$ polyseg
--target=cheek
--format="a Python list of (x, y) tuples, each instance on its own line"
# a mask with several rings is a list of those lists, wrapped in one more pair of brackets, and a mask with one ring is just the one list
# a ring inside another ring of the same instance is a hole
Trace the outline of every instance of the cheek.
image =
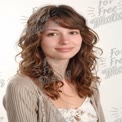
[(45, 53), (45, 52), (48, 48), (48, 42), (47, 44), (45, 40), (43, 40), (40, 44), (43, 52)]
[(50, 41), (44, 40), (41, 42), (41, 47), (44, 48), (51, 47), (52, 43), (51, 45)]
[(57, 40), (55, 39), (44, 38), (41, 43), (41, 46), (44, 47), (50, 47), (48, 48), (52, 47), (56, 47), (54, 46), (57, 45)]
[(81, 48), (82, 44), (82, 38), (80, 38), (75, 42), (76, 48), (76, 49), (78, 52)]
[(41, 39), (41, 43), (40, 41), (41, 47), (43, 47), (47, 46), (48, 42), (48, 41), (44, 36), (44, 34)]
[(41, 47), (43, 52), (45, 53), (48, 52), (48, 53), (53, 51), (55, 47), (55, 43), (52, 42), (54, 41), (48, 40), (50, 41), (44, 40), (41, 42)]
[(81, 37), (77, 39), (77, 41), (73, 42), (79, 47), (81, 47), (82, 43), (82, 38)]
[(48, 53), (52, 51), (49, 49), (51, 49), (49, 45), (47, 43), (43, 42), (41, 44), (41, 48), (44, 54), (46, 55), (50, 54)]

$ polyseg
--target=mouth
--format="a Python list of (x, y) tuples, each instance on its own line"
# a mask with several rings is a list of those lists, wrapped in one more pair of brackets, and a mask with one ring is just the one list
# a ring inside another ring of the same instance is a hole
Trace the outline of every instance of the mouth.
[(55, 48), (57, 51), (62, 52), (68, 52), (72, 50), (74, 48), (72, 47), (68, 48)]

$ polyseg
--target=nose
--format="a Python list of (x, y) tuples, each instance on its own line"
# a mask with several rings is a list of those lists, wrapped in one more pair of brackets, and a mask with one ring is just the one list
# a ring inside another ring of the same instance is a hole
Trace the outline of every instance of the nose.
[(68, 35), (61, 35), (60, 40), (60, 44), (62, 45), (66, 45), (70, 43), (70, 37), (69, 39)]

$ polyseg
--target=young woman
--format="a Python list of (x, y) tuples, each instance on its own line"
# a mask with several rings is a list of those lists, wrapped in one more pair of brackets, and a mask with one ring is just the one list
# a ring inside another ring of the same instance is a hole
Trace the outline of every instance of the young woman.
[(20, 53), (22, 59), (19, 66), (19, 69), (16, 75), (12, 77), (8, 85), (5, 97), (4, 98), (4, 105), (7, 112), (8, 120), (10, 122), (105, 122), (103, 113), (100, 102), (99, 93), (97, 86), (97, 82), (99, 81), (99, 76), (95, 75), (96, 57), (94, 53), (95, 44), (97, 43), (98, 37), (96, 33), (91, 29), (87, 26), (85, 18), (79, 14), (72, 8), (70, 6), (62, 5), (57, 6), (53, 5), (48, 5), (50, 6), (45, 6), (39, 9), (34, 13), (31, 16), (27, 22), (27, 25), (18, 43), (19, 47), (22, 49)]

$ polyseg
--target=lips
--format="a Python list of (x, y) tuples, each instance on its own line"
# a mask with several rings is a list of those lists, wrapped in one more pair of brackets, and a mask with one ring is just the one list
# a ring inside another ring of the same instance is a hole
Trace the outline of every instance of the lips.
[(72, 50), (74, 48), (72, 47), (68, 48), (55, 48), (57, 51), (62, 52), (68, 52)]

